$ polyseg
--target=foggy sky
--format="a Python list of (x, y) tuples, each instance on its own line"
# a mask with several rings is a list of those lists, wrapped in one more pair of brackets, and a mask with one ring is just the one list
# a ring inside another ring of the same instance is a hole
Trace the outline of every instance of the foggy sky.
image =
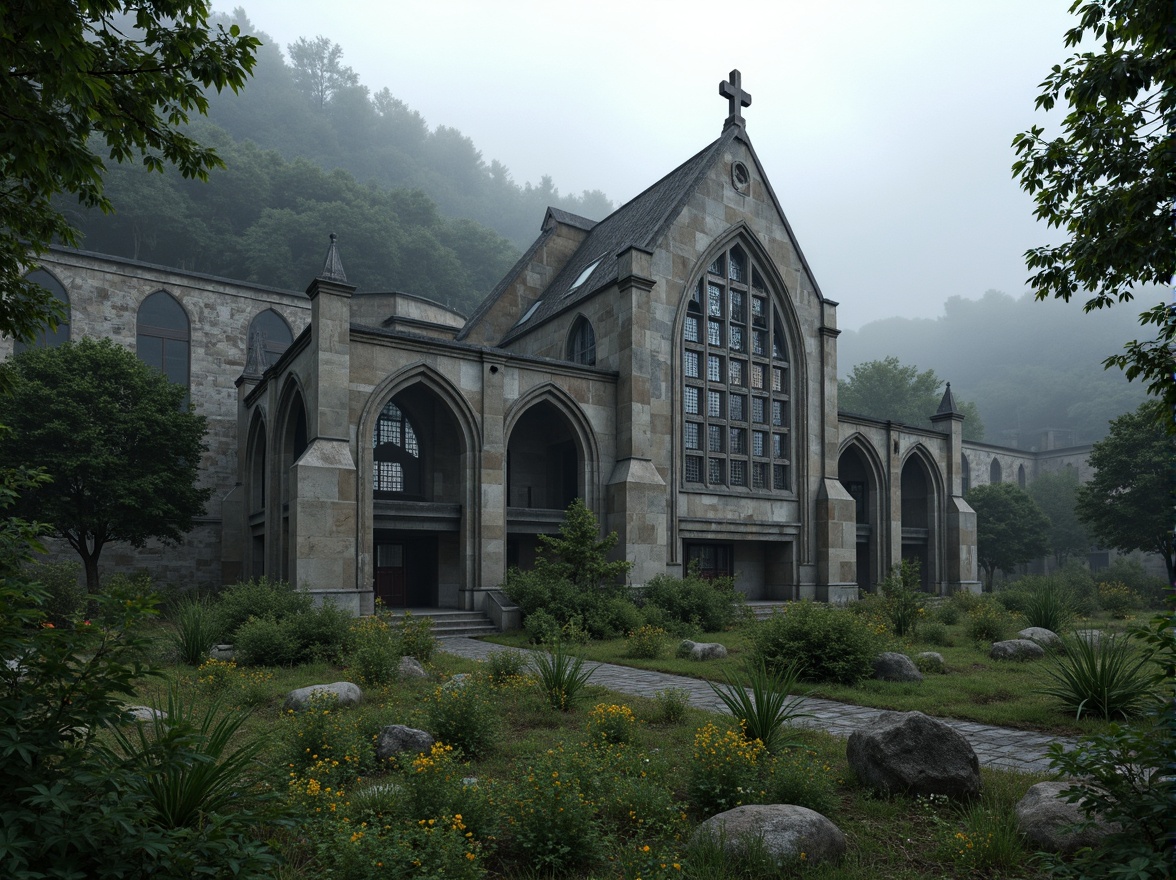
[(887, 316), (935, 317), (950, 295), (978, 299), (990, 288), (1018, 295), (1026, 290), (1023, 251), (1059, 238), (1032, 218), (1032, 202), (1011, 179), (1012, 136), (1047, 120), (1033, 109), (1039, 85), (1054, 64), (1064, 61), (1069, 0), (925, 0), (803, 0), (727, 4), (689, 0), (596, 0), (581, 4), (530, 0), (442, 0), (410, 4), (397, 0), (240, 0), (252, 23), (284, 48), (299, 37), (325, 36), (343, 46), (344, 60), (373, 92), (385, 86), (434, 126), (454, 126), (472, 139), (486, 162), (498, 158), (520, 184), (549, 174), (562, 193), (601, 189), (618, 205), (633, 197), (717, 137), (728, 112), (717, 85), (736, 67), (754, 101), (744, 112), (748, 133), (825, 297), (840, 302), (839, 323), (849, 330)]

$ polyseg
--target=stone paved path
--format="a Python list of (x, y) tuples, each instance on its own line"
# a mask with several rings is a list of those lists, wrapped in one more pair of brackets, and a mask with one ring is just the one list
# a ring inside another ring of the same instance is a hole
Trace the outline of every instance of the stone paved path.
[[(1075, 743), (1072, 739), (951, 719), (941, 719), (964, 735), (972, 746), (982, 765), (1022, 772), (1049, 772), (1046, 749), (1056, 740), (1069, 748)], [(725, 711), (721, 702), (704, 680), (605, 663), (595, 663), (591, 682), (617, 692), (649, 697), (667, 688), (678, 688), (688, 691), (691, 706), (713, 711)], [(882, 710), (814, 698), (803, 698), (802, 710), (813, 715), (797, 724), (820, 729), (840, 737), (848, 737), (851, 733), (872, 723)], [(502, 646), (466, 637), (444, 637), (437, 640), (442, 651), (470, 659), (483, 660), (495, 651), (508, 650)]]

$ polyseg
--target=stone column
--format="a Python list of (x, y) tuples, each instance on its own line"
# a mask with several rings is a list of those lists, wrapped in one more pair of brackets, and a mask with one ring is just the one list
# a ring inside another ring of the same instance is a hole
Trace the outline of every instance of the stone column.
[(836, 341), (840, 331), (836, 327), (835, 304), (827, 300), (822, 302), (823, 314), (821, 332), (821, 390), (819, 440), (821, 477), (815, 501), (817, 571), (816, 598), (821, 601), (840, 603), (857, 599), (856, 569), (856, 504), (838, 478), (839, 425), (838, 418)]
[(962, 496), (962, 424), (965, 417), (956, 408), (949, 384), (938, 412), (931, 417), (932, 424), (947, 436), (948, 446), (945, 480), (948, 491), (945, 528), (945, 551), (943, 579), (947, 593), (963, 590), (978, 594), (983, 590), (978, 574), (976, 515)]
[(482, 376), (482, 449), (468, 451), (477, 463), (476, 472), (479, 483), (477, 489), (480, 507), (476, 517), (467, 512), (465, 518), (466, 528), (476, 530), (476, 534), (466, 544), (473, 552), (472, 564), (466, 567), (472, 578), (463, 608), (481, 610), (485, 591), (497, 588), (505, 581), (507, 528), (506, 441), (504, 429), (506, 363), (504, 357), (487, 352), (483, 355)]
[(651, 252), (640, 248), (630, 248), (618, 256), (618, 316), (617, 461), (607, 485), (608, 508), (604, 526), (619, 533), (619, 545), (633, 564), (630, 579), (635, 584), (641, 584), (665, 570), (667, 555), (667, 505), (664, 481), (652, 461), (651, 410), (651, 353), (660, 347), (652, 337), (649, 322), (650, 294), (656, 282), (652, 277)]
[(357, 474), (350, 444), (350, 416), (349, 405), (350, 367), (349, 352), (350, 298), (355, 288), (343, 279), (325, 273), (314, 280), (306, 292), (311, 301), (311, 369), (305, 387), (308, 446), (293, 466), (291, 508), (291, 541), (294, 547), (294, 564), (291, 576), (296, 587), (314, 592), (318, 601), (330, 600), (356, 614), (368, 609), (371, 587), (357, 583)]

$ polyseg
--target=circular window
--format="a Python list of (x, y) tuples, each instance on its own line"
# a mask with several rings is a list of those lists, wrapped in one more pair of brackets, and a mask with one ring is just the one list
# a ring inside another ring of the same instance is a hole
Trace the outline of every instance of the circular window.
[(750, 181), (750, 174), (745, 164), (741, 162), (734, 162), (731, 170), (733, 184), (736, 190), (740, 192), (747, 192)]

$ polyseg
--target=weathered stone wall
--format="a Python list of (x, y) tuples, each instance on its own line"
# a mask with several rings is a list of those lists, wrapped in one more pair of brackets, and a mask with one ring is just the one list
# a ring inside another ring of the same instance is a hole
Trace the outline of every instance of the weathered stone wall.
[[(109, 338), (135, 350), (137, 309), (148, 295), (164, 289), (180, 303), (190, 322), (190, 390), (193, 409), (208, 419), (207, 450), (201, 462), (200, 483), (215, 489), (205, 515), (179, 548), (150, 547), (144, 551), (113, 545), (104, 551), (100, 567), (104, 576), (114, 572), (150, 568), (160, 582), (209, 588), (222, 584), (221, 503), (237, 483), (238, 422), (236, 381), (246, 365), (248, 324), (260, 312), (271, 307), (288, 322), (296, 336), (309, 322), (309, 302), (303, 294), (63, 249), (53, 249), (40, 263), (64, 285), (70, 299), (70, 339)], [(11, 353), (12, 340), (0, 339), (0, 358)], [(77, 557), (65, 546), (52, 548), (65, 560)]]

